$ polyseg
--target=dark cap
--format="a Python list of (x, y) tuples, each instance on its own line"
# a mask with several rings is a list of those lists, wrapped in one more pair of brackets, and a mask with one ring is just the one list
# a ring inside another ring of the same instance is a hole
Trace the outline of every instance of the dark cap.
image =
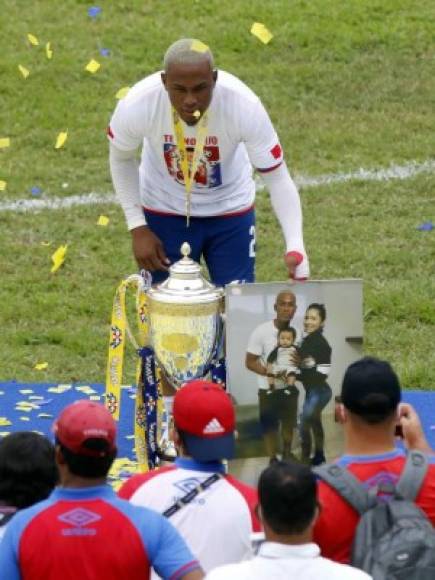
[(371, 413), (383, 415), (387, 415), (396, 409), (401, 400), (401, 388), (396, 374), (389, 363), (372, 357), (365, 357), (349, 365), (345, 373), (342, 385), (341, 398), (343, 405), (350, 411), (359, 415), (363, 415)]
[[(107, 408), (101, 404), (87, 400), (79, 400), (67, 406), (61, 413), (53, 425), (53, 431), (60, 444), (73, 453), (79, 455), (83, 455), (97, 457), (103, 457), (116, 451), (116, 424)], [(90, 440), (97, 444), (94, 446), (90, 446)]]
[(187, 451), (194, 459), (205, 462), (223, 459), (230, 459), (234, 456), (235, 444), (235, 414), (234, 407), (229, 396), (222, 387), (214, 383), (202, 380), (194, 380), (184, 385), (175, 395), (173, 409), (173, 415), (175, 427), (182, 432)]

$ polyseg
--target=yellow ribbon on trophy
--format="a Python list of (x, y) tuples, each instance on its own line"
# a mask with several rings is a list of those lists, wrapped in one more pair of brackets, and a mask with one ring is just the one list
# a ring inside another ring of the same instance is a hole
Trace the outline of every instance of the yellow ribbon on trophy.
[[(128, 336), (137, 351), (146, 344), (148, 335), (147, 299), (141, 277), (137, 275), (133, 275), (122, 281), (117, 290), (114, 299), (112, 312), (106, 380), (105, 402), (107, 407), (116, 421), (120, 419), (121, 392), (126, 336)], [(148, 461), (146, 445), (146, 414), (141, 383), (142, 359), (138, 357), (136, 369), (136, 389), (134, 430), (136, 454), (141, 471), (148, 471)], [(138, 341), (134, 338), (129, 326), (126, 311), (126, 293), (129, 288), (136, 288), (136, 313), (138, 336)]]
[(186, 220), (189, 227), (191, 207), (191, 191), (193, 184), (195, 175), (197, 171), (203, 151), (207, 134), (208, 114), (207, 110), (203, 115), (197, 125), (196, 141), (190, 164), (185, 141), (184, 132), (181, 120), (175, 108), (172, 108), (173, 123), (177, 149), (178, 149), (186, 194)]

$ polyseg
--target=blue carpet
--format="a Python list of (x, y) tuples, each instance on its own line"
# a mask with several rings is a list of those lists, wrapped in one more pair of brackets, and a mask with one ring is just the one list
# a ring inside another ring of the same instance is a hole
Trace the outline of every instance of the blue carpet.
[[(0, 434), (23, 430), (33, 430), (41, 432), (53, 440), (51, 429), (54, 420), (63, 408), (76, 400), (91, 398), (102, 403), (104, 399), (103, 395), (105, 387), (101, 384), (89, 384), (80, 383), (68, 385), (41, 383), (0, 382)], [(135, 459), (133, 451), (134, 441), (133, 437), (134, 429), (133, 419), (134, 413), (134, 389), (125, 386), (122, 390), (121, 403), (121, 417), (118, 428), (118, 456)], [(24, 403), (31, 403), (33, 408), (27, 411), (18, 406)], [(10, 420), (11, 425), (4, 425)]]
[[(52, 439), (51, 427), (54, 419), (64, 407), (78, 399), (91, 397), (103, 403), (104, 384), (76, 384), (66, 385), (38, 383), (0, 382), (0, 435), (21, 430), (36, 430), (46, 435)], [(121, 407), (121, 418), (119, 423), (118, 438), (119, 457), (126, 457), (130, 459), (135, 459), (133, 450), (134, 444), (133, 435), (134, 427), (133, 423), (134, 409), (134, 389), (125, 386), (122, 390)], [(416, 409), (421, 419), (427, 438), (433, 449), (435, 449), (435, 391), (403, 391), (403, 400), (412, 404)], [(25, 405), (20, 409), (18, 405), (23, 403), (32, 404), (30, 408)]]

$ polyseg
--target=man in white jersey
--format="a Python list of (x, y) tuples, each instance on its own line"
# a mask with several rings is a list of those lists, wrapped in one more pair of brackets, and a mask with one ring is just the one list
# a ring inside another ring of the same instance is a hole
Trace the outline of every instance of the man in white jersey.
[[(260, 422), (266, 451), (271, 460), (275, 460), (281, 448), (284, 459), (292, 459), (292, 445), (293, 433), (296, 426), (298, 401), (299, 392), (296, 386), (287, 386), (285, 382), (280, 387), (270, 391), (268, 382), (266, 378), (268, 374), (267, 361), (268, 355), (277, 347), (279, 330), (287, 329), (296, 311), (296, 296), (289, 290), (283, 290), (277, 294), (274, 307), (276, 316), (274, 320), (264, 322), (255, 328), (251, 334), (247, 347), (245, 363), (246, 368), (258, 375), (258, 388)], [(282, 446), (279, 444), (282, 437)], [(293, 362), (289, 358), (289, 363)]]
[(178, 456), (173, 465), (133, 476), (120, 488), (119, 495), (136, 505), (146, 506), (166, 515), (179, 532), (207, 572), (221, 564), (238, 562), (252, 556), (250, 537), (251, 533), (260, 529), (255, 510), (257, 503), (257, 491), (225, 473), (223, 459), (232, 459), (234, 452), (235, 411), (230, 397), (219, 385), (201, 380), (195, 380), (185, 385), (175, 395), (173, 412), (174, 422), (174, 435)]
[[(152, 272), (154, 283), (166, 278), (169, 264), (179, 259), (181, 242), (188, 241), (192, 248), (191, 257), (197, 261), (203, 256), (213, 282), (220, 285), (236, 280), (254, 281), (255, 243), (255, 228), (253, 167), (260, 173), (270, 192), (272, 205), (281, 225), (286, 244), (285, 261), (290, 277), (305, 279), (309, 274), (309, 265), (303, 242), (301, 205), (298, 192), (288, 172), (278, 137), (260, 100), (244, 83), (229, 73), (214, 69), (212, 54), (206, 45), (195, 39), (182, 39), (169, 46), (164, 59), (164, 71), (150, 75), (135, 85), (116, 108), (108, 129), (110, 144), (110, 167), (115, 190), (123, 208), (131, 235), (134, 255), (140, 267)], [(140, 165), (136, 160), (136, 151), (141, 146), (142, 150)]]

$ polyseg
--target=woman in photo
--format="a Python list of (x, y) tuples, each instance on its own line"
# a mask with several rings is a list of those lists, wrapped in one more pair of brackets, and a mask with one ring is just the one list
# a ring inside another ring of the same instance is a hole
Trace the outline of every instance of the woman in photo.
[[(333, 392), (327, 381), (331, 363), (331, 347), (323, 335), (323, 330), (326, 317), (326, 310), (324, 304), (312, 303), (307, 308), (304, 319), (304, 329), (305, 335), (300, 345), (297, 358), (300, 371), (299, 378), (306, 392), (301, 421), (300, 432), (301, 436), (302, 462), (317, 465), (325, 462), (324, 443), (324, 431), (321, 418), (321, 413), (330, 400)], [(310, 456), (314, 441), (314, 457)]]

